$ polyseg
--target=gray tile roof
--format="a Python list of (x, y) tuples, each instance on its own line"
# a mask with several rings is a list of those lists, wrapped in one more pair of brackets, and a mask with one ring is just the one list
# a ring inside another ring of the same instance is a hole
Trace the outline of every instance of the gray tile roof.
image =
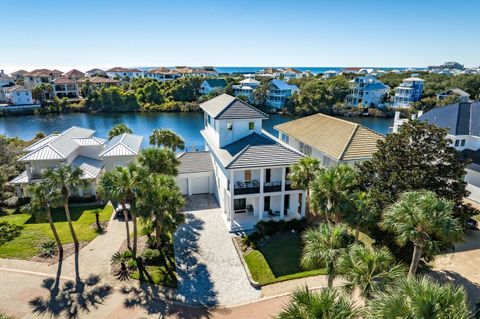
[(214, 168), (213, 169), (213, 164), (210, 152), (206, 151), (200, 152), (186, 152), (181, 154), (178, 158), (180, 162), (179, 169), (179, 174), (199, 173), (206, 172), (213, 172)]
[(262, 134), (253, 133), (245, 137), (220, 149), (215, 149), (215, 152), (224, 166), (224, 167), (229, 169), (248, 168), (272, 166), (282, 166), (294, 164), (304, 156), (297, 151), (281, 144)]
[(266, 119), (269, 117), (264, 113), (250, 105), (234, 97), (227, 94), (222, 94), (220, 95), (200, 104), (200, 107), (207, 113), (211, 116), (216, 119)]
[(480, 103), (476, 102), (472, 103), (468, 102), (461, 102), (433, 109), (419, 117), (419, 121), (425, 121), (443, 128), (447, 128), (450, 135), (467, 135), (480, 136)]

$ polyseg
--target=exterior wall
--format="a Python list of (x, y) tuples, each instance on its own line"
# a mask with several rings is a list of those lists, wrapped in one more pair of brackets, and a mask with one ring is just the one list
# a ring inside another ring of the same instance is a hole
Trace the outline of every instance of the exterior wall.
[(113, 169), (117, 166), (126, 166), (131, 162), (135, 160), (135, 156), (109, 156), (103, 158), (104, 163), (104, 167), (106, 171), (109, 171)]
[(67, 97), (70, 98), (76, 98), (80, 95), (79, 94), (78, 84), (74, 83), (76, 84), (52, 84), (53, 90), (54, 95), (59, 98)]
[(468, 135), (452, 135), (448, 134), (446, 137), (452, 141), (451, 146), (456, 148), (456, 150), (461, 151), (467, 149), (473, 150), (475, 151), (480, 149), (480, 137)]
[[(218, 120), (218, 124), (219, 146), (221, 147), (225, 146), (234, 142), (244, 137), (253, 133), (261, 134), (262, 130), (262, 119), (252, 119), (250, 120)], [(233, 123), (233, 130), (227, 130), (228, 123)], [(249, 125), (250, 121), (254, 123), (254, 129), (252, 130), (249, 129)]]
[(205, 172), (203, 173), (181, 174), (176, 177), (177, 184), (178, 184), (181, 190), (183, 195), (191, 195), (196, 186), (194, 183), (198, 183), (200, 181), (208, 181), (208, 188), (207, 193), (215, 193), (215, 187), (216, 189), (215, 181), (215, 177), (213, 172)]
[(469, 198), (478, 202), (480, 202), (480, 173), (469, 169), (466, 169), (466, 173), (465, 180), (468, 184), (467, 185), (467, 190), (471, 192), (470, 193)]
[(28, 77), (24, 77), (24, 84), (26, 88), (31, 90), (32, 89), (42, 84), (49, 84), (55, 79), (52, 77), (30, 77), (26, 76)]
[[(7, 92), (3, 89), (1, 93), (0, 91), (0, 100), (2, 100), (8, 103), (15, 105), (24, 105), (33, 104), (33, 102), (32, 95), (30, 90), (20, 90), (12, 92)], [(2, 92), (6, 92), (4, 93), (2, 95)]]
[(134, 78), (139, 78), (143, 77), (142, 74), (142, 72), (106, 72), (106, 75), (111, 78), (117, 78), (115, 77), (122, 78), (127, 78), (127, 77), (131, 79)]
[(39, 161), (31, 161), (26, 164), (27, 170), (31, 175), (39, 175), (45, 170), (51, 168), (56, 168), (58, 167), (63, 163), (59, 160), (43, 160)]

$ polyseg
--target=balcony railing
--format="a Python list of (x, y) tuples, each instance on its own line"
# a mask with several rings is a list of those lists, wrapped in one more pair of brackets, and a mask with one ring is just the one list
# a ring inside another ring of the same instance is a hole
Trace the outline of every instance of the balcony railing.
[(260, 185), (258, 181), (259, 180), (253, 180), (250, 182), (241, 182), (239, 181), (235, 183), (234, 188), (234, 195), (255, 194), (260, 192)]
[(281, 191), (281, 181), (276, 181), (274, 182), (265, 183), (264, 185), (264, 192), (276, 192)]
[(289, 180), (285, 180), (285, 189), (286, 191), (291, 190), (293, 189), (291, 185), (291, 181)]

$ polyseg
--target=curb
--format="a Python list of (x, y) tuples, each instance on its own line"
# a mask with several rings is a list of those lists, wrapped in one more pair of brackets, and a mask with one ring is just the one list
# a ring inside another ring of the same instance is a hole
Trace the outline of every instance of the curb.
[(261, 289), (261, 285), (253, 279), (253, 278), (249, 270), (248, 266), (245, 261), (243, 257), (243, 254), (236, 240), (234, 239), (237, 237), (232, 237), (231, 239), (235, 248), (236, 251), (239, 257), (246, 274), (248, 279), (251, 286), (256, 289), (259, 290)]

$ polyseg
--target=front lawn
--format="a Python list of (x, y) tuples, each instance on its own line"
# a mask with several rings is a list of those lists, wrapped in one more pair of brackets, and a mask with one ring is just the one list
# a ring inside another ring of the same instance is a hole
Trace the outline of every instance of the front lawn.
[(325, 269), (320, 269), (308, 271), (304, 271), (299, 264), (299, 262), (303, 246), (301, 238), (299, 234), (289, 234), (276, 239), (271, 242), (261, 246), (258, 250), (253, 250), (247, 253), (244, 257), (253, 279), (261, 285), (265, 285), (277, 282), (293, 279), (317, 275), (325, 274)]
[[(54, 239), (49, 224), (45, 220), (37, 221), (29, 214), (24, 213), (20, 214), (14, 214), (10, 213), (0, 217), (0, 222), (5, 221), (13, 224), (22, 226), (23, 228), (20, 235), (12, 240), (0, 246), (0, 258), (7, 258), (28, 259), (38, 254), (38, 244), (50, 239)], [(75, 231), (79, 241), (82, 242), (90, 241), (95, 238), (98, 234), (92, 226), (95, 222), (95, 217), (94, 210), (99, 209), (100, 222), (105, 222), (109, 220), (114, 208), (110, 205), (102, 206), (96, 205), (90, 206), (80, 206), (70, 207), (70, 211), (72, 218)], [(59, 236), (63, 244), (71, 243), (73, 242), (66, 219), (63, 207), (53, 209), (52, 214)]]

